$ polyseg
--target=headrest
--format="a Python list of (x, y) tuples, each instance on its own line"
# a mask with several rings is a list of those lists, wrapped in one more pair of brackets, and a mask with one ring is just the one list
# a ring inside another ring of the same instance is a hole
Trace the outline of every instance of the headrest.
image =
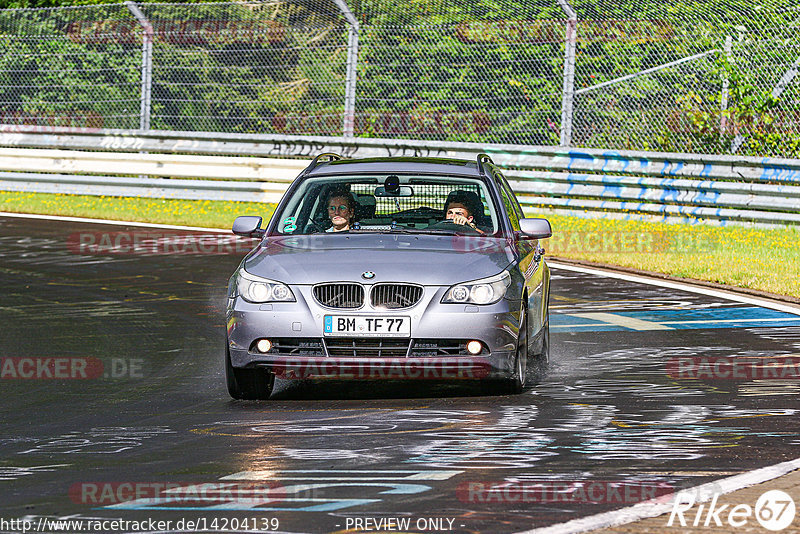
[(360, 220), (374, 218), (376, 211), (376, 198), (371, 194), (364, 194), (354, 193), (353, 195), (355, 199), (355, 213), (354, 220)]

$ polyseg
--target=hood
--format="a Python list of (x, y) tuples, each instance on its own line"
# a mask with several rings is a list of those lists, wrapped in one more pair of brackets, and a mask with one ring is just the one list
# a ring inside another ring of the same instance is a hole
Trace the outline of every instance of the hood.
[[(323, 282), (342, 281), (355, 281), (368, 283), (387, 282), (407, 282), (425, 285), (448, 285), (498, 274), (514, 260), (514, 253), (505, 239), (479, 236), (386, 234), (352, 234), (328, 235), (316, 235), (267, 237), (255, 252), (244, 261), (244, 268), (251, 274), (294, 285), (310, 285)], [(375, 273), (375, 278), (365, 280), (361, 274), (367, 271)]]

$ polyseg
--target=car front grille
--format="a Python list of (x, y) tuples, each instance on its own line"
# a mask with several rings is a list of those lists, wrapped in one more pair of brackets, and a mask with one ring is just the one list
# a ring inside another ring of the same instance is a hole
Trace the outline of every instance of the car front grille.
[(377, 284), (372, 288), (370, 296), (372, 306), (390, 309), (396, 309), (409, 308), (417, 304), (423, 296), (423, 289), (421, 286), (406, 284)]
[(274, 344), (269, 354), (276, 354), (309, 357), (324, 357), (324, 352), (322, 343), (319, 338), (277, 338), (272, 340)]
[(409, 343), (408, 339), (364, 338), (326, 338), (326, 343), (329, 355), (333, 357), (352, 357), (375, 358), (404, 358), (407, 354)]
[(348, 283), (333, 283), (314, 286), (313, 291), (314, 297), (318, 303), (326, 307), (342, 309), (353, 309), (360, 308), (364, 302), (364, 288), (360, 284)]

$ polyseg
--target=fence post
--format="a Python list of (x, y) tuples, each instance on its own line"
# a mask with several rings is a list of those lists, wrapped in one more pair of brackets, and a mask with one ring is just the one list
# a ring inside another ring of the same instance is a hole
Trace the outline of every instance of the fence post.
[(140, 130), (145, 131), (150, 129), (151, 100), (152, 80), (152, 60), (153, 40), (154, 34), (153, 27), (134, 1), (130, 0), (125, 0), (125, 5), (137, 20), (143, 29), (141, 92), (140, 121)]
[[(721, 97), (720, 134), (724, 135), (727, 130), (727, 118), (725, 115), (728, 106), (729, 92), (729, 80), (728, 71), (725, 69), (723, 76)], [(728, 65), (730, 65), (732, 60), (732, 37), (728, 34), (725, 41), (724, 51), (726, 59)]]
[(566, 28), (565, 50), (563, 76), (563, 84), (562, 105), (560, 139), (560, 146), (570, 146), (572, 141), (572, 134), (575, 88), (574, 82), (577, 32), (577, 14), (572, 8), (566, 0), (558, 0), (559, 5), (568, 17)]
[(357, 68), (359, 41), (359, 25), (357, 20), (349, 8), (345, 0), (334, 0), (337, 6), (344, 16), (348, 24), (348, 34), (345, 95), (343, 125), (343, 137), (353, 137), (354, 133)]

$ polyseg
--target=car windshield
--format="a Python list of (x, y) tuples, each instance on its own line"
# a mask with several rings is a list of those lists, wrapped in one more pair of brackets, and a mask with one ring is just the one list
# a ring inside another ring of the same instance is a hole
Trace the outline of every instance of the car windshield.
[(486, 186), (481, 180), (459, 177), (412, 175), (358, 175), (308, 178), (295, 191), (282, 210), (274, 215), (277, 222), (272, 231), (281, 234), (299, 235), (345, 231), (353, 233), (387, 232), (410, 233), (438, 233), (484, 235), (496, 234), (499, 226), (496, 212)]

